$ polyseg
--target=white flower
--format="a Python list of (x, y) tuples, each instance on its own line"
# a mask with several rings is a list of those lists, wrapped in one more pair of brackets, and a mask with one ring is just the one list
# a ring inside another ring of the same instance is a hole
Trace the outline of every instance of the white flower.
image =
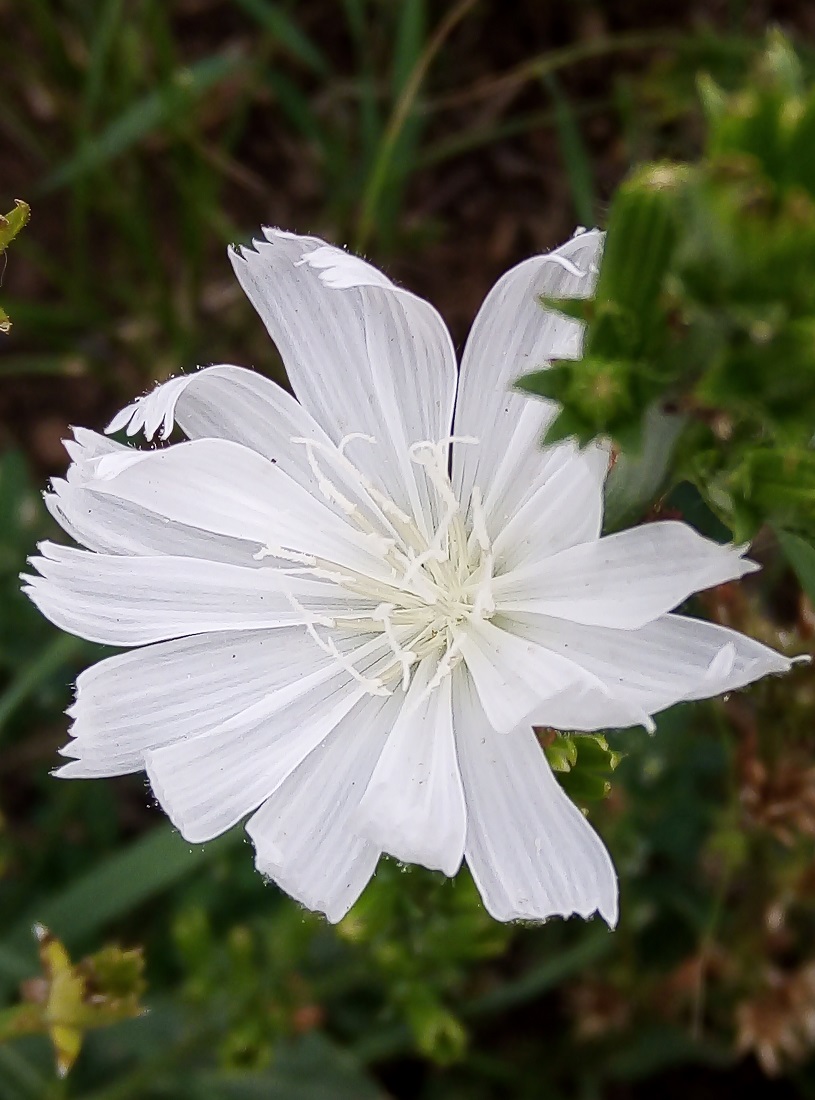
[(81, 429), (67, 445), (74, 462), (46, 497), (51, 513), (84, 550), (43, 543), (25, 590), (53, 623), (84, 638), (133, 649), (101, 661), (79, 677), (63, 776), (98, 777), (146, 770), (156, 796), (184, 837), (202, 843), (247, 817), (258, 869), (301, 902), (337, 922), (357, 899), (383, 852), (453, 875), (465, 858), (489, 912), (502, 921), (599, 912), (611, 926), (617, 918), (617, 882), (606, 848), (553, 778), (532, 724), (580, 731), (653, 724), (651, 715), (678, 701), (712, 696), (789, 667), (789, 661), (736, 631), (670, 613), (690, 594), (753, 570), (739, 548), (718, 546), (679, 522), (660, 522), (601, 538), (602, 494), (608, 455), (600, 445), (538, 447), (555, 406), (511, 392), (516, 377), (553, 359), (580, 356), (580, 324), (540, 308), (538, 296), (587, 296), (593, 287), (601, 235), (582, 232), (557, 251), (522, 262), (497, 283), (476, 318), (458, 373), (450, 334), (433, 308), (361, 260), (313, 238), (266, 230), (264, 240), (231, 256), (238, 278), (283, 356), (298, 401), (259, 374), (224, 364), (171, 380), (120, 413), (108, 429), (166, 437), (177, 422), (190, 441), (142, 452)]

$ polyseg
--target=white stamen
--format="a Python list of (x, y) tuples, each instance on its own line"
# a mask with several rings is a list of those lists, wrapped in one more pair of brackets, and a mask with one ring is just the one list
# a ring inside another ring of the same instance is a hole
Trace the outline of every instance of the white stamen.
[(372, 617), (375, 621), (382, 623), (385, 636), (394, 654), (402, 669), (402, 691), (407, 692), (410, 682), (411, 667), (418, 659), (417, 654), (411, 650), (402, 647), (394, 632), (391, 615), (396, 609), (394, 605), (382, 603), (374, 611)]
[(486, 518), (481, 490), (478, 486), (474, 486), (472, 492), (471, 499), (472, 521), (473, 527), (470, 539), (476, 541), (482, 552), (487, 552), (490, 547), (490, 541), (486, 525)]
[(306, 446), (307, 459), (317, 481), (318, 489), (325, 498), (331, 502), (336, 503), (345, 514), (352, 515), (357, 511), (357, 506), (342, 494), (336, 487), (324, 474), (318, 466), (314, 452), (315, 446), (313, 441), (306, 438), (293, 437), (290, 442)]
[(358, 671), (351, 660), (341, 653), (333, 639), (322, 639), (315, 628), (315, 623), (331, 628), (336, 626), (335, 620), (320, 616), (310, 616), (307, 611), (291, 593), (286, 593), (287, 598), (293, 607), (304, 616), (304, 624), (308, 633), (322, 651), (332, 658), (357, 682), (371, 695), (380, 696), (390, 695), (391, 691), (384, 685), (380, 678), (368, 678)]
[(348, 444), (356, 440), (361, 440), (375, 445), (377, 441), (374, 437), (366, 433), (358, 432), (352, 432), (342, 437), (337, 449), (342, 456)]
[(317, 559), (310, 555), (287, 550), (276, 544), (268, 543), (252, 555), (253, 560), (261, 561), (267, 557), (275, 557), (284, 560), (302, 564), (302, 565), (310, 568), (316, 565)]
[[(403, 692), (409, 688), (415, 664), (428, 658), (437, 659), (436, 669), (420, 697), (425, 698), (449, 676), (461, 658), (458, 632), (470, 618), (489, 618), (496, 612), (492, 589), (494, 562), (481, 490), (475, 486), (468, 506), (456, 498), (448, 471), (448, 451), (451, 443), (476, 445), (479, 440), (469, 436), (451, 436), (437, 441), (421, 440), (410, 445), (409, 458), (422, 472), (437, 520), (432, 532), (379, 491), (345, 456), (344, 449), (356, 439), (375, 444), (375, 438), (361, 432), (343, 436), (338, 446), (295, 436), (291, 442), (305, 447), (309, 465), (322, 495), (337, 505), (371, 552), (390, 568), (390, 578), (382, 580), (323, 559), (310, 558), (270, 545), (255, 556), (259, 559), (268, 554), (294, 561), (300, 568), (280, 571), (285, 575), (309, 576), (336, 585), (338, 602), (355, 596), (362, 603), (331, 618), (312, 614), (289, 592), (286, 597), (303, 618), (303, 625), (318, 646), (371, 694), (391, 694), (387, 684), (399, 678)], [(317, 632), (316, 625), (357, 634), (371, 634), (385, 642), (393, 658), (379, 668), (377, 677), (364, 676), (339, 649), (334, 639)], [(361, 508), (347, 498), (326, 473), (325, 467), (340, 472), (345, 482), (360, 491)]]
[(417, 702), (424, 701), (435, 689), (439, 687), (445, 678), (452, 673), (457, 664), (461, 662), (460, 645), (459, 638), (455, 636), (437, 665), (436, 671)]
[(586, 277), (587, 272), (583, 271), (572, 262), (565, 257), (556, 253), (547, 255), (546, 259), (551, 262), (556, 263), (569, 273), (577, 277), (582, 278)]

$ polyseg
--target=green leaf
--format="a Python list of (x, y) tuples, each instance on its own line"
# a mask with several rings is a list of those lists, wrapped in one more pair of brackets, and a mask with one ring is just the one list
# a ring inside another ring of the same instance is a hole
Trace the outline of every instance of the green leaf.
[[(11, 242), (28, 222), (30, 215), (30, 207), (21, 200), (15, 200), (15, 208), (6, 215), (0, 215), (0, 256), (4, 253)], [(8, 313), (0, 306), (0, 333), (6, 334), (10, 331), (12, 323)]]
[(514, 386), (520, 391), (560, 401), (566, 395), (571, 379), (571, 370), (569, 366), (558, 364), (549, 368), (529, 373), (518, 379)]
[(577, 748), (574, 738), (558, 733), (550, 742), (544, 744), (544, 750), (549, 764), (553, 771), (567, 773), (573, 768), (577, 761)]
[(0, 215), (0, 252), (4, 251), (27, 223), (30, 217), (30, 206), (18, 198), (15, 202), (15, 208), (6, 215)]
[(544, 308), (549, 309), (581, 322), (591, 321), (595, 313), (593, 299), (560, 299), (541, 296), (539, 300)]
[(768, 518), (778, 526), (811, 537), (815, 537), (815, 452), (807, 448), (768, 449), (763, 448), (747, 454), (740, 479), (744, 503), (759, 515)]
[(776, 530), (777, 538), (787, 560), (794, 570), (804, 590), (811, 601), (815, 604), (815, 546), (798, 535), (784, 530)]
[(580, 806), (584, 806), (588, 803), (601, 801), (607, 797), (611, 790), (611, 782), (601, 775), (593, 773), (575, 770), (562, 777), (562, 784), (566, 792), (573, 801)]
[(542, 739), (548, 762), (554, 771), (559, 773), (559, 781), (571, 798), (580, 806), (605, 798), (611, 790), (610, 775), (617, 767), (623, 755), (611, 750), (605, 737), (601, 735), (580, 734), (576, 735), (559, 733)]

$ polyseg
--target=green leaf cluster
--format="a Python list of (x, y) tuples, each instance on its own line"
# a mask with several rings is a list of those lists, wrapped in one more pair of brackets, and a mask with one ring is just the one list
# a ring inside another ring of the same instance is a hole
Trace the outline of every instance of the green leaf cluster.
[(586, 322), (583, 360), (559, 363), (521, 379), (522, 389), (558, 400), (563, 406), (548, 435), (550, 441), (574, 435), (583, 443), (598, 435), (610, 437), (623, 454), (634, 459), (642, 453), (649, 414), (681, 415), (683, 428), (674, 452), (668, 480), (694, 482), (707, 503), (738, 539), (750, 538), (765, 521), (815, 537), (815, 335), (815, 87), (808, 86), (795, 53), (781, 34), (773, 33), (747, 87), (728, 95), (707, 78), (699, 82), (707, 129), (704, 154), (696, 164), (658, 163), (638, 168), (620, 187), (610, 212), (605, 252), (594, 299), (579, 302), (547, 301), (543, 304)]
[(544, 739), (544, 748), (549, 764), (559, 775), (560, 782), (572, 800), (582, 807), (607, 797), (611, 790), (610, 778), (623, 758), (622, 754), (611, 749), (606, 738), (601, 735), (575, 735), (556, 733), (549, 739)]
[(145, 1010), (140, 1002), (145, 988), (143, 955), (140, 949), (126, 950), (109, 946), (73, 965), (65, 946), (42, 925), (35, 925), (34, 933), (38, 941), (43, 977), (26, 983), (23, 1003), (0, 1012), (0, 1043), (24, 1035), (47, 1034), (53, 1044), (58, 1074), (63, 1077), (69, 1072), (79, 1054), (86, 1031), (102, 1028), (142, 1015)]

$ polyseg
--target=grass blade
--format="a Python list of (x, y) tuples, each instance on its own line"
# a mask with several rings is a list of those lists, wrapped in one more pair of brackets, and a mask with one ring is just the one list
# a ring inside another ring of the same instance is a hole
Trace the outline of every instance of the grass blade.
[(355, 246), (356, 252), (364, 252), (374, 230), (380, 197), (387, 181), (393, 153), (404, 127), (409, 119), (418, 93), (432, 63), (453, 30), (474, 6), (475, 0), (459, 0), (438, 25), (418, 59), (404, 85), (391, 115), (381, 142), (361, 200)]
[(170, 825), (161, 825), (100, 863), (61, 892), (37, 905), (24, 920), (20, 920), (0, 945), (0, 995), (8, 991), (10, 985), (36, 970), (36, 949), (31, 933), (32, 923), (40, 921), (73, 946), (88, 942), (103, 928), (155, 895), (175, 885), (240, 842), (244, 834), (238, 829), (204, 846), (192, 848)]
[(553, 101), (555, 113), (555, 123), (559, 139), (561, 153), (569, 182), (575, 214), (579, 223), (587, 227), (595, 224), (595, 201), (593, 175), (590, 158), (585, 146), (574, 111), (557, 78), (551, 72), (542, 79)]
[(243, 8), (261, 26), (292, 56), (317, 75), (324, 77), (329, 74), (329, 66), (325, 57), (306, 34), (301, 30), (277, 4), (273, 4), (266, 0), (236, 0), (237, 6)]
[(41, 194), (55, 191), (118, 157), (150, 133), (160, 128), (175, 116), (187, 110), (194, 100), (232, 73), (242, 63), (242, 59), (235, 56), (218, 55), (176, 71), (172, 80), (162, 88), (142, 98), (131, 106), (106, 128), (81, 147), (77, 153), (46, 177), (37, 190)]

